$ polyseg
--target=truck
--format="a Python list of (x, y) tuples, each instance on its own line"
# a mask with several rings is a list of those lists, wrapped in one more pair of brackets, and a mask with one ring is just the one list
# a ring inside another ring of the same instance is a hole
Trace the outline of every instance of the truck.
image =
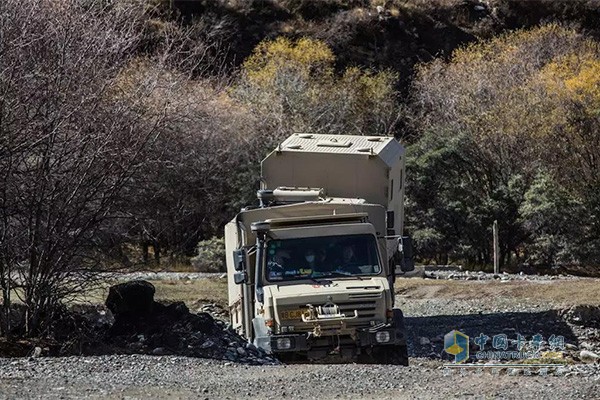
[(283, 359), (305, 358), (315, 360), (335, 356), (360, 362), (409, 365), (403, 312), (394, 306), (394, 282), (397, 275), (414, 269), (411, 239), (403, 235), (405, 175), (405, 151), (402, 145), (393, 137), (314, 134), (294, 134), (277, 146), (261, 163), (260, 188), (257, 193), (257, 205), (243, 208), (225, 227), (225, 240), (230, 326), (256, 346)]

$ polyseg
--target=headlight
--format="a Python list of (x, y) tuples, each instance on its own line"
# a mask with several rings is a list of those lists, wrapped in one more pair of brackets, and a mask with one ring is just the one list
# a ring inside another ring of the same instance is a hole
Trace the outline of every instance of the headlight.
[(280, 350), (286, 350), (291, 348), (291, 339), (289, 338), (278, 338), (276, 341), (276, 348)]
[(386, 343), (390, 341), (390, 332), (388, 331), (380, 331), (375, 334), (375, 338), (378, 343)]

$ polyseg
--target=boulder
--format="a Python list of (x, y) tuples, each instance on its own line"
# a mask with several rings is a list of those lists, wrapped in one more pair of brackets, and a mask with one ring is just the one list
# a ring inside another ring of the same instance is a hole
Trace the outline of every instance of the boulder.
[(136, 280), (115, 285), (110, 287), (108, 296), (105, 303), (108, 309), (114, 314), (116, 318), (123, 316), (141, 316), (150, 314), (153, 311), (155, 287), (150, 283), (142, 280)]
[(591, 305), (577, 305), (563, 311), (561, 314), (564, 319), (569, 322), (576, 325), (595, 328), (600, 328), (600, 307)]
[(587, 361), (593, 361), (600, 360), (600, 355), (597, 354), (591, 351), (586, 350), (582, 350), (580, 353), (580, 359)]

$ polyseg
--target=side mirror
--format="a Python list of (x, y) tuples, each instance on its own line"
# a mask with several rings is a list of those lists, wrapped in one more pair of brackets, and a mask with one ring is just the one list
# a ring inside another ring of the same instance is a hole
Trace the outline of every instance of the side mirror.
[(234, 280), (235, 284), (242, 284), (247, 282), (247, 273), (244, 271), (239, 271), (234, 273)]
[(412, 240), (409, 236), (403, 236), (400, 242), (399, 247), (402, 253), (401, 268), (402, 272), (410, 272), (415, 269), (413, 257), (413, 253)]
[(404, 236), (398, 239), (398, 246), (396, 256), (394, 260), (395, 266), (394, 267), (395, 274), (401, 274), (405, 272), (410, 272), (415, 270), (413, 255), (412, 240), (409, 236)]
[(233, 251), (234, 267), (236, 271), (245, 271), (246, 269), (246, 260), (247, 256), (246, 254), (246, 250), (242, 248)]

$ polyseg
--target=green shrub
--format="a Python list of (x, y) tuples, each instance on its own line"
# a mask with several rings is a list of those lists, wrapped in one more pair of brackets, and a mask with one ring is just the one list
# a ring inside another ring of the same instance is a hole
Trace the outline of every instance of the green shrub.
[(200, 241), (197, 246), (197, 255), (191, 259), (192, 266), (199, 272), (221, 272), (226, 271), (225, 256), (225, 246), (223, 238), (213, 237), (210, 239)]

